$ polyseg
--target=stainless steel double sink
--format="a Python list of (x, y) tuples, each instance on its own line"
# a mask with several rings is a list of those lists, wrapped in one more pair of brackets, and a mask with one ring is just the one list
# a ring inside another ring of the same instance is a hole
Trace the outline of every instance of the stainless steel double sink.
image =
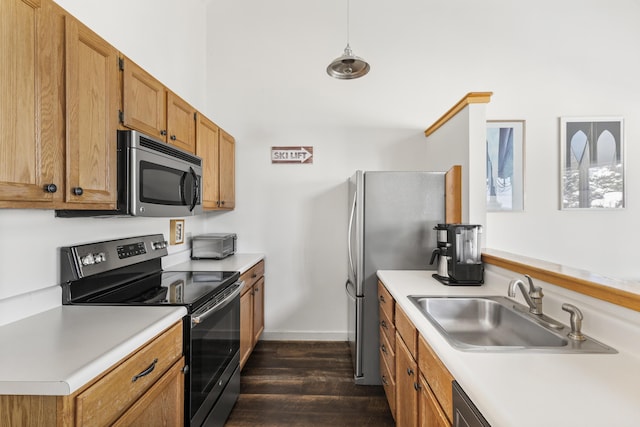
[(536, 316), (526, 312), (526, 307), (508, 298), (500, 296), (452, 297), (411, 295), (409, 299), (453, 347), (463, 351), (488, 352), (539, 352), (562, 353), (618, 353), (614, 349), (587, 336), (583, 341), (572, 340), (567, 335), (571, 328), (562, 325), (552, 328), (537, 320)]

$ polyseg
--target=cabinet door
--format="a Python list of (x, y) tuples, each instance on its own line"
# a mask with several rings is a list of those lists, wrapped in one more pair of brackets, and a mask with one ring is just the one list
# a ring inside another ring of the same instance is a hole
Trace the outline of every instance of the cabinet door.
[(417, 364), (406, 345), (398, 333), (396, 336), (396, 422), (398, 427), (416, 427), (418, 424), (418, 372)]
[(420, 371), (428, 383), (433, 394), (439, 403), (445, 415), (452, 421), (453, 417), (452, 388), (452, 383), (454, 379), (445, 366), (425, 340), (421, 335), (419, 339), (418, 362)]
[(241, 296), (240, 301), (240, 367), (242, 368), (248, 359), (252, 349), (253, 327), (253, 288), (251, 287)]
[(438, 402), (436, 398), (423, 376), (419, 375), (420, 386), (419, 397), (419, 413), (420, 427), (450, 427), (451, 425), (447, 417)]
[(184, 374), (183, 376), (184, 358), (177, 362), (124, 414), (113, 425), (113, 427), (129, 426), (144, 427), (154, 427), (158, 426), (177, 427), (182, 427), (184, 423)]
[(253, 294), (253, 332), (252, 347), (254, 347), (261, 335), (264, 329), (264, 276), (254, 285)]
[(203, 159), (203, 209), (213, 209), (217, 208), (219, 199), (219, 137), (220, 131), (217, 125), (203, 115), (199, 113), (197, 119), (196, 142), (196, 155)]
[(195, 154), (196, 148), (196, 110), (190, 105), (171, 91), (167, 91), (167, 124), (168, 142), (172, 145)]
[(123, 61), (123, 125), (129, 128), (135, 129), (158, 139), (166, 142), (167, 129), (166, 124), (166, 106), (167, 92), (164, 85), (135, 63), (126, 58)]
[(221, 128), (220, 133), (220, 208), (227, 209), (231, 209), (235, 208), (235, 139)]
[[(39, 131), (40, 106), (39, 61), (43, 52), (39, 49), (38, 28), (42, 15), (42, 11), (39, 0), (3, 0), (0, 4), (0, 38), (2, 45), (0, 49), (0, 146), (0, 201), (51, 201), (54, 193), (46, 192), (42, 188), (47, 184), (62, 184), (54, 182), (54, 141), (41, 137)], [(54, 72), (51, 70), (42, 70), (42, 72)]]
[(119, 100), (118, 89), (118, 58), (116, 49), (98, 36), (87, 27), (71, 16), (65, 17), (66, 72), (67, 129), (66, 154), (66, 202), (82, 204), (104, 204), (106, 208), (115, 208), (117, 195), (116, 156), (117, 125)]

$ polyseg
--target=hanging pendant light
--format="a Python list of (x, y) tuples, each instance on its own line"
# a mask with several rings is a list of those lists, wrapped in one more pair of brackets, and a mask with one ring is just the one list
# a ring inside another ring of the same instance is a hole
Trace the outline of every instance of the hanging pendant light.
[(365, 75), (369, 72), (370, 68), (369, 64), (361, 58), (354, 55), (349, 44), (349, 0), (347, 0), (347, 44), (342, 55), (329, 64), (327, 68), (327, 73), (332, 77), (339, 79), (353, 79), (361, 77)]

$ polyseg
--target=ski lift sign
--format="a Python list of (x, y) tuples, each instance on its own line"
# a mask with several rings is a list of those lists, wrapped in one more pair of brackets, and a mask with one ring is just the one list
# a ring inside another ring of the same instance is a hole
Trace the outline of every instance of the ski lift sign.
[(313, 146), (285, 146), (275, 147), (271, 146), (271, 160), (272, 164), (313, 164)]

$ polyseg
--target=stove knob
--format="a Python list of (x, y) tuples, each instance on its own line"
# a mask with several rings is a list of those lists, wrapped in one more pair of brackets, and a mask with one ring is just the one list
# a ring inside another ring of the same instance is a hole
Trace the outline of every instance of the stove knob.
[(160, 241), (156, 242), (152, 242), (154, 243), (152, 245), (154, 250), (157, 250), (166, 248), (166, 241)]
[(89, 254), (84, 257), (81, 258), (81, 262), (83, 266), (84, 264), (85, 266), (94, 264), (95, 263), (95, 259), (93, 254)]

